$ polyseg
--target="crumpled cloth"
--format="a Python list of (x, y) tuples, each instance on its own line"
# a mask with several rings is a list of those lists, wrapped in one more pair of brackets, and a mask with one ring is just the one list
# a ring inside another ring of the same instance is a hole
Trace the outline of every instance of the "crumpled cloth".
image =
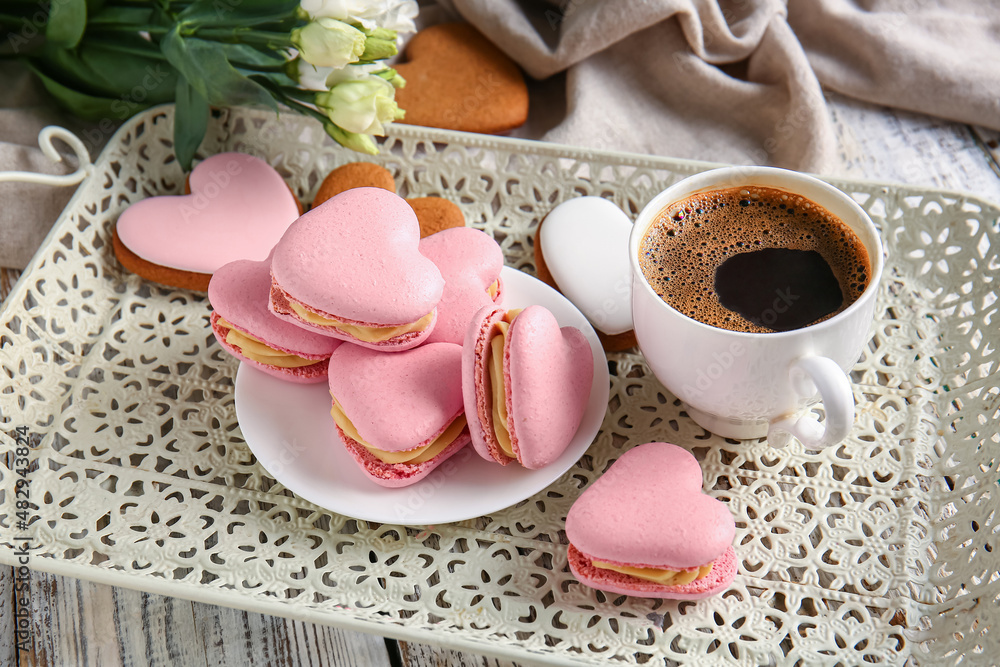
[[(442, 0), (421, 8), (421, 24), (464, 17), (540, 81), (529, 81), (532, 109), (528, 123), (515, 135), (594, 148), (741, 164), (767, 164), (827, 174), (837, 166), (837, 139), (823, 92), (824, 88), (858, 99), (1000, 130), (1000, 4), (976, 0), (479, 0)], [(0, 75), (0, 170), (27, 170), (63, 173), (72, 167), (51, 165), (37, 148), (35, 134), (52, 121), (72, 128), (81, 126), (55, 109), (23, 71), (3, 62)], [(0, 266), (24, 267), (72, 193), (71, 188), (0, 184)], [(95, 158), (107, 136), (99, 133), (89, 143)]]
[(1000, 4), (975, 0), (599, 0), (445, 0), (455, 12), (475, 26), (538, 80), (565, 72), (565, 106), (554, 125), (531, 137), (589, 147), (742, 164), (766, 164), (820, 173), (832, 171), (837, 163), (837, 139), (822, 89), (871, 102), (1000, 129)]
[[(81, 136), (95, 160), (110, 135), (106, 132), (97, 132), (96, 128), (59, 109), (32, 75), (17, 63), (0, 60), (0, 145), (0, 171), (21, 171), (60, 175), (73, 172), (78, 164), (72, 151), (57, 140), (53, 144), (63, 157), (63, 162), (55, 163), (43, 154), (38, 145), (38, 134), (46, 125), (60, 125)], [(15, 182), (0, 182), (0, 267), (23, 268), (29, 261), (76, 190), (73, 186), (63, 187)]]

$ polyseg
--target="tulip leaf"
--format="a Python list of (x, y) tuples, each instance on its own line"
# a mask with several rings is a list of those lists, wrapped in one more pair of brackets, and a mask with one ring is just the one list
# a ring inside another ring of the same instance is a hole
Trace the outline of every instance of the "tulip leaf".
[(83, 36), (87, 22), (87, 0), (58, 0), (50, 3), (50, 9), (46, 27), (46, 38), (50, 43), (68, 48), (73, 48), (79, 43)]
[(57, 81), (41, 71), (38, 67), (29, 62), (28, 66), (41, 81), (46, 90), (64, 107), (76, 115), (86, 120), (100, 120), (105, 118), (120, 119), (148, 108), (149, 104), (138, 103), (131, 107), (123, 103), (121, 99), (96, 96), (75, 90)]
[(206, 133), (209, 115), (209, 105), (207, 99), (200, 93), (182, 76), (177, 82), (176, 93), (176, 108), (174, 126), (174, 150), (181, 167), (186, 171), (190, 170), (194, 156)]
[(202, 95), (210, 104), (220, 106), (262, 106), (276, 110), (278, 106), (268, 91), (239, 72), (230, 64), (221, 44), (199, 39), (182, 37), (180, 33), (181, 25), (179, 24), (166, 35), (161, 44), (161, 49), (168, 60), (198, 93)]

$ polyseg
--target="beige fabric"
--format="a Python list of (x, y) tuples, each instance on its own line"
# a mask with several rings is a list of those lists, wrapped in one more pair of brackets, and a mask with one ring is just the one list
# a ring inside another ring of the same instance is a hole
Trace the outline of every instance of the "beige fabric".
[(533, 76), (544, 78), (565, 70), (566, 103), (562, 118), (544, 133), (525, 136), (593, 147), (726, 162), (768, 164), (821, 173), (832, 169), (838, 146), (820, 86), (865, 100), (1000, 129), (1000, 5), (976, 0), (693, 0), (570, 0), (561, 4), (536, 0), (450, 0), (454, 10), (494, 41)]
[[(82, 138), (95, 157), (109, 137), (95, 133), (90, 124), (83, 123), (58, 109), (35, 78), (17, 63), (0, 61), (0, 149), (0, 171), (24, 171), (52, 174), (72, 173), (77, 161), (70, 150), (57, 141), (55, 147), (69, 156), (61, 164), (52, 163), (38, 148), (38, 132), (46, 126), (54, 124), (66, 127)], [(57, 187), (19, 183), (0, 183), (0, 267), (24, 268), (75, 191), (75, 187)]]
[[(422, 25), (463, 16), (511, 56), (536, 80), (528, 81), (533, 107), (527, 124), (515, 135), (591, 147), (742, 164), (769, 164), (815, 172), (829, 171), (836, 162), (837, 142), (821, 86), (868, 101), (1000, 129), (1000, 4), (976, 0), (567, 0), (444, 0), (422, 8)], [(78, 123), (58, 111), (23, 70), (5, 61), (0, 68), (0, 170), (29, 170), (63, 174), (69, 168), (50, 164), (36, 147), (36, 134), (44, 125), (56, 122), (79, 132), (95, 157), (111, 132)], [(71, 188), (0, 184), (0, 266), (24, 266), (73, 192)]]

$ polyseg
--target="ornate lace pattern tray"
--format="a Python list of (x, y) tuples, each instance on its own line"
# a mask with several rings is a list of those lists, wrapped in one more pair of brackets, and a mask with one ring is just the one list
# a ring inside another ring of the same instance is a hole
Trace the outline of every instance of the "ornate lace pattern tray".
[[(854, 372), (858, 416), (852, 436), (841, 446), (818, 452), (723, 440), (698, 429), (635, 353), (610, 354), (611, 397), (603, 427), (588, 454), (546, 491), (494, 515), (454, 524), (415, 528), (369, 523), (330, 513), (295, 497), (267, 474), (242, 442), (232, 394), (236, 364), (213, 340), (204, 296), (155, 286), (120, 268), (109, 244), (112, 225), (124, 207), (146, 196), (180, 192), (185, 180), (171, 153), (171, 109), (158, 108), (135, 117), (116, 134), (5, 304), (0, 327), (0, 562), (15, 563), (14, 428), (24, 425), (31, 433), (32, 536), (34, 569), (518, 659), (553, 663), (636, 664), (985, 664), (1000, 656), (998, 439), (998, 208), (971, 196), (869, 183), (833, 181), (856, 198), (882, 228), (890, 259), (871, 342)], [(703, 463), (706, 489), (729, 504), (737, 519), (738, 576), (728, 593), (693, 604), (604, 595), (578, 584), (568, 571), (563, 520), (574, 498), (625, 449), (650, 440), (669, 440), (690, 447)], [(394, 172), (402, 195), (441, 195), (461, 205), (470, 223), (500, 240), (509, 265), (533, 272), (532, 236), (538, 221), (557, 203), (580, 194), (602, 195), (633, 213), (664, 186), (710, 165), (396, 126), (376, 160)], [(297, 117), (228, 110), (213, 125), (203, 151), (241, 150), (267, 158), (307, 202), (328, 170), (358, 157), (326, 141), (320, 126)], [(406, 500), (417, 513), (424, 498), (415, 491)]]

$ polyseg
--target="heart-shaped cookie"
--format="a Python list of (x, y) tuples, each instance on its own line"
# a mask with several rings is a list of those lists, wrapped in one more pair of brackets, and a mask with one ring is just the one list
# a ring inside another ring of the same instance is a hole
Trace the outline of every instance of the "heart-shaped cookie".
[(463, 392), (474, 447), (482, 457), (506, 465), (515, 459), (528, 469), (542, 468), (558, 458), (572, 440), (582, 419), (590, 393), (594, 369), (592, 351), (584, 335), (574, 327), (560, 327), (552, 313), (542, 306), (535, 305), (518, 312), (488, 306), (477, 313), (468, 327), (463, 348)]
[(628, 254), (628, 242), (632, 227), (631, 221), (614, 203), (600, 197), (585, 196), (572, 199), (557, 205), (540, 223), (535, 240), (536, 271), (540, 279), (563, 292), (597, 328), (605, 351), (619, 351), (636, 346), (631, 317), (631, 272)]
[[(321, 184), (313, 202), (314, 207), (347, 190), (359, 187), (377, 187), (396, 193), (395, 183), (391, 173), (386, 169), (376, 164), (365, 162), (353, 162), (341, 166), (330, 172)], [(422, 238), (447, 229), (465, 226), (465, 218), (460, 208), (452, 202), (441, 197), (418, 197), (405, 200), (413, 209), (418, 221)]]
[(208, 295), (214, 311), (211, 318), (213, 332), (222, 347), (235, 357), (269, 374), (289, 381), (307, 383), (324, 381), (327, 377), (328, 359), (341, 341), (306, 330), (279, 319), (268, 311), (270, 284), (270, 263), (268, 259), (263, 261), (239, 260), (223, 266), (214, 273), (208, 288)]
[(224, 265), (240, 259), (264, 260), (288, 227), (300, 215), (299, 204), (280, 175), (263, 160), (240, 153), (224, 153), (207, 158), (196, 166), (189, 178), (190, 194), (179, 196), (161, 196), (144, 199), (128, 207), (119, 217), (113, 241), (119, 261), (128, 269), (147, 278), (167, 285), (205, 290), (212, 273)]
[(407, 62), (395, 65), (396, 70), (407, 82), (407, 86), (396, 90), (395, 101), (406, 112), (403, 121), (408, 124), (482, 133), (501, 133), (522, 125), (526, 121), (528, 112), (528, 91), (518, 66), (472, 26), (466, 23), (445, 23), (425, 28), (412, 38), (406, 49)]
[(341, 438), (360, 467), (375, 482), (388, 487), (404, 486), (420, 480), (470, 441), (463, 409), (461, 378), (462, 348), (450, 343), (436, 343), (393, 354), (386, 354), (352, 345), (343, 345), (330, 357), (329, 386), (333, 401), (333, 416)]
[(732, 545), (735, 534), (734, 518), (726, 505), (702, 492), (702, 474), (698, 462), (687, 450), (672, 444), (657, 442), (635, 447), (624, 454), (576, 500), (567, 516), (566, 533), (570, 543), (569, 562), (574, 575), (589, 586), (616, 593), (640, 596), (697, 599), (725, 590), (736, 574), (736, 561)]
[(500, 275), (504, 260), (501, 248), (490, 236), (476, 229), (463, 227), (445, 230), (422, 239), (419, 246), (420, 252), (435, 263), (445, 280), (443, 295), (438, 307), (437, 322), (426, 342), (447, 342), (462, 345), (470, 320), (482, 307), (502, 304), (502, 283)]
[(434, 326), (437, 305), (441, 299), (445, 282), (436, 266), (419, 252), (419, 227), (413, 211), (403, 199), (383, 189), (366, 187), (348, 190), (312, 209), (290, 226), (275, 248), (271, 265), (272, 285), (269, 309), (279, 317), (299, 326), (336, 338), (375, 349), (397, 351), (411, 348), (426, 340)]
[(317, 206), (337, 195), (347, 190), (359, 187), (378, 187), (396, 193), (395, 181), (390, 171), (379, 165), (368, 162), (352, 162), (340, 166), (332, 170), (324, 179), (319, 188), (313, 201), (313, 206)]

